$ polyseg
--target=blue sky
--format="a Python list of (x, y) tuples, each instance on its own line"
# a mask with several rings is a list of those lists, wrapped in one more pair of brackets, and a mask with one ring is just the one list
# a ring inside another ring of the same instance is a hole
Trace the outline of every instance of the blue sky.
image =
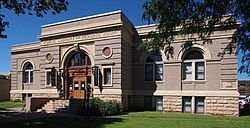
[[(69, 4), (68, 11), (57, 15), (46, 15), (43, 17), (38, 18), (34, 16), (22, 15), (18, 16), (11, 12), (7, 10), (1, 10), (1, 13), (5, 14), (5, 19), (10, 23), (10, 27), (7, 29), (6, 33), (9, 37), (6, 39), (0, 39), (0, 52), (1, 50), (0, 59), (1, 57), (0, 66), (0, 73), (5, 73), (10, 72), (11, 66), (11, 45), (17, 44), (36, 41), (38, 40), (37, 36), (41, 33), (41, 26), (46, 24), (53, 23), (66, 20), (93, 15), (118, 10), (122, 10), (135, 26), (147, 24), (148, 23), (142, 20), (142, 14), (143, 12), (142, 5), (146, 0), (69, 0)], [(238, 74), (239, 79), (250, 79), (246, 74)]]

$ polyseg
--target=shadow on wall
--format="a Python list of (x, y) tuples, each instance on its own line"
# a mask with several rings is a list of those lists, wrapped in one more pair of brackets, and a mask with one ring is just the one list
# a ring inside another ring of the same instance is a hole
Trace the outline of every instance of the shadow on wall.
[(0, 78), (0, 101), (9, 101), (10, 99), (10, 94), (11, 84), (11, 80), (9, 79), (4, 78)]

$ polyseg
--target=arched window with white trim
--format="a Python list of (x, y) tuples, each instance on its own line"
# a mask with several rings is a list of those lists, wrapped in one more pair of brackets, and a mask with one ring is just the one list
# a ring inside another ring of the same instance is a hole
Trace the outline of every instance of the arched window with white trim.
[(29, 62), (27, 62), (24, 66), (23, 71), (24, 69), (23, 74), (23, 83), (33, 83), (33, 65)]
[(205, 62), (203, 54), (201, 51), (195, 49), (195, 50), (188, 51), (188, 52), (184, 54), (183, 61), (183, 80), (191, 81), (198, 80), (205, 80)]
[(145, 81), (162, 81), (163, 79), (163, 64), (162, 57), (161, 55), (157, 53), (158, 54), (151, 54), (151, 55), (147, 57), (145, 65)]

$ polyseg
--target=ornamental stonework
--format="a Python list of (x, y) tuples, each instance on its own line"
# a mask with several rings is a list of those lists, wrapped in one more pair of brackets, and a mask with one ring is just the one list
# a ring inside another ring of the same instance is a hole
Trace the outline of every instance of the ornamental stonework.
[(237, 89), (237, 85), (236, 87), (237, 83), (236, 81), (222, 81), (221, 84), (221, 89)]
[(76, 36), (66, 37), (61, 38), (57, 39), (50, 40), (44, 41), (43, 40), (42, 45), (56, 44), (60, 44), (73, 41), (78, 41), (83, 40), (94, 39), (108, 37), (113, 36), (120, 35), (120, 31), (116, 30), (115, 31), (111, 31), (99, 33), (94, 33), (83, 35)]

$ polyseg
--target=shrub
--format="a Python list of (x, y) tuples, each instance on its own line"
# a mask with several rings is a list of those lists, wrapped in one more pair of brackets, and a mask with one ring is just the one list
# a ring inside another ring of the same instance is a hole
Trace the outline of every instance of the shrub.
[(121, 104), (114, 100), (108, 101), (104, 101), (98, 98), (92, 98), (94, 99), (90, 100), (90, 107), (89, 109), (90, 115), (95, 116), (106, 116), (117, 115), (122, 113), (122, 109)]
[(248, 96), (250, 96), (250, 86), (249, 84), (246, 91)]

